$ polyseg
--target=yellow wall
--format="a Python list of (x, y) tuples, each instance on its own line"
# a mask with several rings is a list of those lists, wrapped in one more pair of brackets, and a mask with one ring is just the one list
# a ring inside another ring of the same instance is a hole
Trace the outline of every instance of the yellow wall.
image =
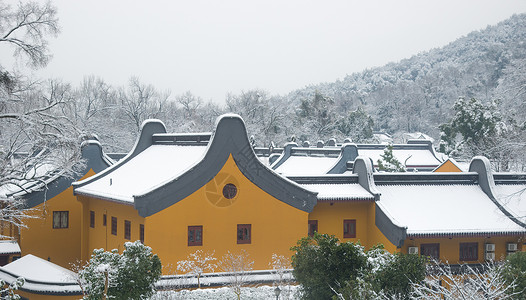
[[(78, 198), (82, 204), (82, 218), (83, 230), (81, 234), (82, 244), (82, 260), (88, 260), (94, 249), (102, 248), (107, 250), (118, 249), (120, 253), (124, 248), (124, 243), (128, 241), (132, 242), (140, 239), (139, 230), (140, 224), (144, 224), (144, 218), (140, 217), (137, 212), (132, 203), (120, 203), (80, 196)], [(125, 220), (131, 221), (131, 237), (129, 240), (124, 238), (124, 224)], [(117, 218), (117, 235), (112, 235), (111, 230), (112, 216)], [(94, 228), (90, 227), (90, 211), (95, 211), (95, 219)], [(103, 215), (106, 214), (107, 221), (106, 226), (103, 226)]]
[[(439, 243), (440, 245), (439, 251), (440, 259), (444, 262), (449, 262), (450, 264), (467, 263), (480, 263), (484, 262), (484, 248), (486, 243), (495, 244), (495, 259), (498, 260), (504, 259), (507, 255), (506, 248), (506, 243), (517, 243), (519, 252), (521, 249), (521, 245), (525, 239), (518, 237), (508, 236), (506, 237), (500, 236), (498, 237), (492, 237), (488, 238), (482, 237), (468, 237), (462, 238), (458, 237), (448, 238), (428, 238), (422, 239), (418, 238), (406, 240), (402, 249), (402, 253), (408, 253), (408, 247), (413, 246), (418, 247), (420, 254), (420, 245), (426, 243)], [(478, 242), (478, 261), (459, 261), (460, 243), (467, 243), (470, 242)]]
[[(81, 206), (74, 195), (71, 186), (60, 194), (33, 208), (31, 214), (34, 218), (26, 219), (24, 222), (27, 228), (21, 228), (21, 237), (20, 244), (22, 257), (27, 254), (32, 254), (43, 259), (47, 259), (52, 262), (66, 268), (70, 268), (70, 264), (75, 263), (81, 256), (81, 225), (80, 221), (81, 217)], [(69, 211), (69, 221), (68, 228), (53, 229), (53, 211)], [(95, 174), (91, 169), (83, 178), (86, 178)]]
[[(163, 270), (164, 274), (174, 270), (177, 261), (184, 260), (191, 253), (197, 250), (210, 251), (215, 251), (215, 256), (220, 259), (229, 249), (233, 254), (245, 249), (254, 261), (254, 269), (267, 269), (273, 253), (289, 257), (293, 254), (290, 248), (295, 245), (297, 240), (307, 235), (307, 227), (308, 213), (297, 209), (274, 198), (249, 181), (239, 170), (231, 156), (214, 179), (191, 195), (166, 209), (146, 218), (145, 223), (145, 243), (153, 248), (154, 252), (159, 255), (164, 266)], [(221, 207), (214, 205), (209, 199), (213, 201), (219, 201), (219, 205), (227, 205), (217, 195), (222, 195), (222, 188), (227, 183), (234, 183), (237, 187), (237, 194), (232, 204)], [(199, 226), (203, 226), (203, 246), (187, 246), (188, 226)], [(237, 244), (237, 224), (251, 224), (252, 228), (251, 244)], [(166, 266), (172, 264), (171, 268)]]
[[(333, 202), (319, 202), (310, 214), (308, 220), (318, 220), (318, 232), (326, 234), (334, 235), (341, 241), (359, 242), (367, 248), (369, 248), (379, 243), (384, 245), (385, 249), (391, 252), (396, 252), (396, 246), (388, 241), (375, 225), (375, 206), (374, 202), (364, 201), (335, 201)], [(343, 238), (343, 219), (356, 219), (356, 238)]]
[(447, 160), (435, 170), (433, 171), (436, 172), (462, 172), (462, 170), (458, 168), (455, 164), (448, 159), (449, 160)]

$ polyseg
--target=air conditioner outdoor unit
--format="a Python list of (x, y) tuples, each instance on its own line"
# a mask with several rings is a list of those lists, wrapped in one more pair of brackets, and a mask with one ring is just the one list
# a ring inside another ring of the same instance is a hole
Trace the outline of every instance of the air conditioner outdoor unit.
[(489, 244), (485, 244), (485, 251), (488, 252), (494, 252), (495, 250), (495, 244), (491, 244), (487, 243)]
[(495, 260), (495, 253), (485, 253), (485, 260)]
[(418, 247), (408, 247), (408, 253), (411, 254), (418, 254)]
[(507, 246), (507, 251), (509, 252), (513, 252), (517, 251), (517, 244), (515, 243), (508, 243)]

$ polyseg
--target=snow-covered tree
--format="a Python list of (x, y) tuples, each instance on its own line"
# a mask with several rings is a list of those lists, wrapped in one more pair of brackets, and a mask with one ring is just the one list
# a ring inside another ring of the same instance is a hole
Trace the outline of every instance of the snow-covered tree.
[(25, 284), (25, 279), (21, 277), (19, 277), (10, 284), (8, 284), (2, 280), (0, 280), (0, 294), (4, 300), (17, 300), (21, 299), (20, 295), (19, 295), (14, 292), (19, 289)]
[(496, 263), (487, 263), (480, 268), (476, 268), (469, 265), (460, 265), (461, 272), (454, 271), (450, 265), (434, 262), (428, 265), (427, 275), (423, 282), (415, 282), (412, 287), (413, 293), (413, 299), (431, 300), (452, 299), (468, 299), (472, 300), (485, 299), (494, 300), (515, 299), (522, 296), (525, 291), (513, 292), (516, 285), (513, 281), (508, 283), (503, 279), (504, 264)]
[(379, 171), (392, 172), (406, 172), (406, 170), (405, 165), (398, 160), (393, 154), (393, 146), (394, 145), (390, 144), (384, 149), (384, 153), (379, 156), (382, 158), (377, 161)]
[(157, 255), (153, 254), (151, 248), (143, 245), (139, 240), (135, 242), (126, 242), (123, 247), (125, 248), (121, 256), (116, 249), (109, 251), (104, 251), (104, 249), (95, 249), (88, 264), (79, 272), (79, 281), (84, 294), (84, 299), (108, 299), (112, 298), (121, 299), (144, 299), (150, 297), (155, 292), (154, 287), (154, 283), (161, 277), (161, 262)]
[(42, 67), (48, 64), (51, 55), (49, 51), (47, 38), (56, 36), (60, 31), (56, 14), (56, 9), (50, 2), (42, 3), (31, 1), (20, 2), (16, 3), (15, 7), (0, 1), (0, 44), (9, 45), (14, 51), (15, 56), (21, 56), (27, 59), (28, 64), (34, 67)]
[(203, 273), (207, 272), (214, 272), (217, 266), (214, 262), (217, 260), (214, 256), (214, 252), (205, 252), (202, 250), (197, 250), (196, 252), (189, 254), (186, 260), (179, 261), (177, 264), (177, 269), (183, 272), (191, 275), (196, 276), (198, 283), (198, 288), (201, 288), (201, 284), (200, 279)]
[(242, 288), (246, 283), (248, 278), (248, 272), (252, 270), (254, 262), (250, 257), (248, 253), (244, 249), (237, 253), (233, 253), (229, 251), (222, 257), (219, 263), (219, 267), (223, 272), (227, 272), (227, 286), (232, 290), (239, 300), (241, 296)]

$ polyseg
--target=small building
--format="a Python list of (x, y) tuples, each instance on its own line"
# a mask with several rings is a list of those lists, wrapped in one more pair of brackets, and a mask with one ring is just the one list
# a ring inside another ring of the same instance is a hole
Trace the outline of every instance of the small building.
[(25, 282), (16, 293), (24, 299), (39, 300), (50, 300), (59, 297), (64, 300), (71, 299), (78, 299), (82, 297), (82, 291), (76, 280), (76, 274), (67, 269), (32, 255), (28, 254), (19, 259), (0, 268), (0, 280), (10, 283), (14, 282), (20, 277), (24, 278)]
[(73, 176), (65, 175), (61, 171), (49, 170), (49, 176), (41, 183), (25, 186), (23, 190), (17, 187), (11, 187), (6, 195), (8, 199), (14, 197), (23, 197), (25, 201), (25, 208), (29, 209), (29, 218), (24, 219), (25, 227), (11, 229), (8, 235), (18, 242), (22, 255), (32, 254), (46, 259), (64, 267), (68, 267), (80, 259), (80, 234), (82, 226), (80, 220), (81, 206), (73, 194), (71, 183), (82, 178), (86, 178), (112, 165), (114, 161), (105, 155), (99, 142), (94, 140), (84, 142), (81, 146), (81, 155), (84, 160), (83, 169)]

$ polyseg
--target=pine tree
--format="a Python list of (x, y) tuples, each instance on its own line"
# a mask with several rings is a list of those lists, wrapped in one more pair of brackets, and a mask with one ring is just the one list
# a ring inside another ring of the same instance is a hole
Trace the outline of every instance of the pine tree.
[(404, 165), (394, 157), (393, 152), (393, 146), (394, 145), (390, 144), (384, 149), (384, 153), (381, 155), (381, 159), (377, 160), (378, 166), (378, 170), (380, 171), (393, 172), (406, 172), (406, 169)]

